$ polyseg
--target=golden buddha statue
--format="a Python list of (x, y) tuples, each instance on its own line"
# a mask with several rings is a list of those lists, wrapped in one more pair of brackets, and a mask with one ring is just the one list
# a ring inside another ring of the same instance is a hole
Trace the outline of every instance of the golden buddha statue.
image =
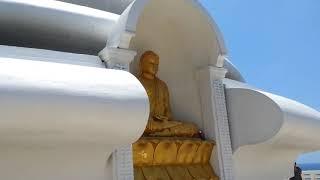
[(214, 172), (210, 163), (212, 151), (215, 145), (214, 141), (203, 140), (198, 129), (195, 124), (177, 121), (173, 119), (170, 106), (169, 92), (166, 83), (161, 80), (156, 76), (158, 71), (159, 59), (158, 55), (151, 51), (147, 51), (142, 56), (140, 60), (140, 68), (141, 72), (138, 78), (147, 92), (150, 104), (150, 113), (148, 123), (143, 137), (142, 137), (132, 145), (133, 152), (134, 174), (134, 180), (153, 180), (157, 179), (166, 180), (217, 180), (219, 179)]
[(159, 59), (158, 55), (151, 51), (147, 51), (141, 56), (140, 63), (140, 70), (141, 72), (138, 78), (146, 90), (147, 92), (150, 104), (150, 113), (147, 128), (146, 126), (145, 134), (149, 136), (175, 136), (192, 137), (198, 134), (198, 129), (195, 124), (189, 123), (184, 123), (179, 121), (175, 121), (172, 116), (170, 105), (169, 92), (166, 83), (161, 80), (156, 76), (158, 71)]

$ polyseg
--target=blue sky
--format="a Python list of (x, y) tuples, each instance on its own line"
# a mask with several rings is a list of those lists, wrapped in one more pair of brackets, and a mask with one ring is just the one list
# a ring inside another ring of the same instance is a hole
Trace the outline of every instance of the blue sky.
[[(220, 0), (202, 0), (206, 7), (209, 9), (221, 30), (228, 50), (230, 59), (238, 68), (242, 73), (248, 83), (264, 90), (296, 100), (314, 108), (320, 110), (320, 37), (320, 0)], [(320, 152), (303, 156), (299, 158), (298, 162), (316, 162), (320, 163)]]

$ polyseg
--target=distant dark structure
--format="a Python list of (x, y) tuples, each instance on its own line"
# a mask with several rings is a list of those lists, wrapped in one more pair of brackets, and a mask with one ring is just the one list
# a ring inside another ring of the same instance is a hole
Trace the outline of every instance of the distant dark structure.
[(301, 177), (302, 172), (301, 168), (299, 168), (296, 164), (295, 162), (294, 169), (294, 177), (291, 177), (290, 180), (302, 180), (302, 175)]

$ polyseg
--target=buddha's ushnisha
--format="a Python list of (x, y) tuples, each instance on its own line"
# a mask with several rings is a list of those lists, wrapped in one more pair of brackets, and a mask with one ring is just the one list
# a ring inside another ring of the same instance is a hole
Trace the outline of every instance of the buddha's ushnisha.
[(169, 136), (192, 137), (198, 134), (198, 129), (195, 124), (190, 123), (186, 123), (174, 120), (172, 116), (170, 105), (169, 92), (166, 83), (161, 80), (157, 77), (158, 68), (159, 64), (159, 56), (155, 53), (151, 51), (147, 51), (141, 56), (140, 63), (140, 73), (138, 78), (146, 90), (147, 92), (150, 104), (150, 113), (147, 128), (146, 126), (145, 134), (151, 136)]

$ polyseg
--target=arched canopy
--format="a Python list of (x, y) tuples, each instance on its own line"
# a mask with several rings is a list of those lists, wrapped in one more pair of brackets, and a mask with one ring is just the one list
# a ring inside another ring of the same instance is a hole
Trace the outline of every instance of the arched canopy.
[[(218, 45), (221, 54), (226, 54), (227, 52), (223, 38), (223, 37), (217, 25), (212, 17), (205, 7), (201, 3), (199, 0), (194, 0), (188, 1), (184, 0), (170, 1), (165, 1), (145, 0), (136, 0), (132, 2), (122, 14), (118, 23), (117, 27), (115, 27), (113, 32), (110, 32), (114, 35), (118, 33), (137, 33), (137, 28), (141, 19), (141, 15), (151, 6), (150, 4), (156, 5), (156, 9), (163, 14), (157, 14), (157, 16), (165, 16), (166, 13), (168, 13), (168, 10), (173, 10), (173, 14), (179, 14), (176, 10), (184, 11), (188, 14), (188, 10), (184, 8), (186, 4), (187, 5), (192, 6), (193, 10), (199, 12), (198, 16), (202, 16), (203, 20), (204, 18), (211, 32), (211, 34), (215, 34), (215, 40)], [(108, 40), (111, 45), (119, 45), (121, 36), (116, 38), (112, 40)], [(192, 25), (194, 22), (187, 17), (193, 17), (193, 14), (190, 14), (185, 17), (186, 22), (180, 22)], [(151, 18), (156, 15), (150, 14)]]

